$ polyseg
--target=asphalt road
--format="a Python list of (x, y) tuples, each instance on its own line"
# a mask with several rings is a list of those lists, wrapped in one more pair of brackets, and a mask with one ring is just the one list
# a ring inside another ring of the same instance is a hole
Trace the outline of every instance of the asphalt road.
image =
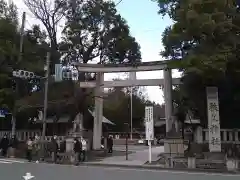
[(78, 179), (85, 180), (121, 180), (125, 179), (138, 180), (186, 180), (227, 180), (239, 180), (240, 175), (232, 175), (212, 174), (196, 173), (180, 172), (166, 171), (148, 170), (138, 169), (118, 168), (108, 167), (110, 168), (87, 166), (89, 167), (77, 166), (79, 167), (73, 166), (59, 165), (47, 164), (25, 163), (13, 163), (9, 164), (5, 163), (0, 163), (0, 174), (2, 180), (24, 180), (23, 176), (29, 172), (35, 177), (30, 180), (80, 180)]

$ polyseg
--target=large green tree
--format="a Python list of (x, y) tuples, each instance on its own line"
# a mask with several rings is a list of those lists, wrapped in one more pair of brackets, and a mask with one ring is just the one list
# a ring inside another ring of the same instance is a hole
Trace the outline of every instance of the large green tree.
[(96, 1), (87, 0), (87, 1), (78, 0), (74, 1), (70, 0), (65, 9), (67, 22), (63, 31), (63, 35), (64, 33), (61, 49), (64, 61), (67, 63), (76, 62), (80, 62), (87, 63), (90, 61), (98, 59), (98, 63), (113, 63), (134, 62), (141, 61), (141, 57), (140, 48), (138, 44), (135, 40), (130, 34), (129, 28), (125, 20), (118, 14), (114, 3), (109, 1), (100, 0)]
[[(43, 66), (45, 59), (46, 50), (48, 45), (45, 41), (46, 37), (43, 32), (41, 32), (38, 26), (33, 26), (30, 30), (26, 30), (23, 35), (23, 49), (21, 61), (19, 61), (20, 51), (19, 53), (20, 45), (20, 31), (18, 20), (17, 7), (12, 3), (8, 4), (3, 0), (1, 0), (0, 3), (0, 66), (0, 108), (6, 109), (10, 114), (13, 113), (15, 118), (17, 109), (17, 105), (16, 101), (21, 98), (32, 93), (33, 87), (38, 90), (40, 87), (40, 81), (35, 79), (28, 80), (15, 77), (12, 76), (12, 71), (22, 69), (33, 72), (40, 76), (43, 72)], [(11, 119), (11, 117), (7, 115), (6, 119)]]
[[(48, 1), (37, 1), (25, 1), (35, 16), (38, 18), (37, 12), (44, 12), (48, 17), (39, 19), (46, 24), (45, 20), (56, 15), (52, 12), (56, 12), (57, 14), (61, 13), (66, 19), (62, 34), (62, 41), (56, 46), (60, 49), (57, 51), (61, 54), (61, 58), (65, 64), (73, 62), (80, 62), (87, 63), (96, 59), (97, 59), (99, 63), (115, 63), (134, 62), (141, 61), (140, 47), (133, 37), (131, 36), (126, 22), (117, 12), (114, 3), (101, 0), (95, 1), (82, 1), (78, 0), (65, 3), (61, 3), (64, 1), (55, 1), (55, 8), (50, 12), (48, 12), (50, 8), (44, 8)], [(78, 82), (65, 82), (55, 83), (50, 80), (49, 91), (49, 104), (48, 112), (49, 116), (54, 111), (58, 118), (60, 113), (64, 109), (71, 115), (70, 122), (80, 111), (84, 114), (88, 114), (88, 108), (91, 108), (91, 98), (94, 97), (91, 90), (87, 90), (79, 88)], [(33, 106), (37, 108), (43, 108), (43, 90), (41, 90), (25, 98), (19, 103), (22, 107), (22, 109), (26, 109), (25, 107)], [(40, 3), (39, 8), (34, 10), (34, 4)], [(58, 94), (56, 94), (56, 86), (57, 88)], [(51, 34), (48, 32), (49, 39)], [(67, 87), (65, 83), (69, 83)]]
[(14, 88), (14, 83), (20, 82), (18, 84), (19, 88), (17, 94), (23, 95), (30, 92), (31, 86), (35, 84), (26, 80), (14, 78), (13, 80), (12, 74), (13, 70), (22, 69), (35, 72), (37, 73), (41, 73), (43, 69), (44, 56), (44, 52), (46, 53), (43, 48), (44, 43), (40, 38), (42, 37), (37, 37), (36, 33), (40, 31), (38, 27), (34, 26), (32, 30), (26, 31), (24, 38), (24, 46), (22, 56), (23, 56), (22, 61), (18, 62), (20, 35), (18, 25), (18, 20), (17, 11), (16, 7), (12, 4), (8, 5), (3, 1), (1, 1), (0, 4), (2, 15), (1, 13), (0, 22), (0, 68), (1, 68), (0, 75), (1, 73), (0, 87), (2, 94), (5, 98), (1, 98), (4, 103), (8, 108), (12, 109), (11, 104), (11, 99), (13, 100), (15, 97), (11, 94)]
[(239, 102), (239, 93), (237, 90), (239, 87), (239, 71), (240, 67), (239, 58), (239, 37), (240, 17), (238, 8), (235, 0), (224, 0), (220, 1), (216, 0), (187, 0), (183, 1), (175, 0), (158, 0), (161, 15), (167, 15), (173, 20), (174, 24), (166, 28), (163, 34), (162, 42), (164, 46), (164, 51), (161, 53), (165, 58), (178, 60), (173, 62), (172, 67), (180, 68), (184, 72), (183, 83), (181, 90), (189, 101), (191, 101), (191, 108), (195, 109), (199, 117), (206, 122), (206, 95), (205, 90), (206, 86), (216, 86), (219, 88), (220, 108), (221, 125), (226, 127), (235, 126), (237, 122), (237, 118), (239, 109), (237, 105)]

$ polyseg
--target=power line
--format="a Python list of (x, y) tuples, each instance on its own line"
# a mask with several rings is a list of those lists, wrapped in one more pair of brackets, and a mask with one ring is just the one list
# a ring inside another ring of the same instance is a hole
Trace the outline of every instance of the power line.
[(124, 0), (120, 0), (116, 3), (116, 7), (117, 6)]

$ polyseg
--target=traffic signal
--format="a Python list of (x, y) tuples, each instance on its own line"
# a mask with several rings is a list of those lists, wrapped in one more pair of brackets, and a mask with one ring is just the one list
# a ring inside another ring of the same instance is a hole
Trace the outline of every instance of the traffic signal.
[(13, 71), (13, 76), (16, 77), (28, 79), (31, 79), (35, 77), (35, 74), (32, 72), (27, 71), (23, 70), (15, 70), (17, 71)]
[(70, 69), (63, 69), (62, 74), (63, 81), (64, 80), (68, 80), (72, 79), (72, 74)]
[(55, 81), (58, 82), (64, 80), (70, 80), (77, 81), (79, 76), (78, 70), (71, 67), (66, 67), (66, 66), (64, 67), (60, 64), (55, 64)]

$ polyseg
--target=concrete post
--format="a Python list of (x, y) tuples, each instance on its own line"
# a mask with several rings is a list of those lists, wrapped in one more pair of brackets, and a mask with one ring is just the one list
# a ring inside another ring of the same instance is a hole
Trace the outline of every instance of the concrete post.
[(194, 138), (196, 143), (203, 143), (203, 130), (201, 126), (198, 126), (195, 131), (194, 134)]
[(233, 131), (229, 131), (229, 141), (233, 141)]
[(104, 73), (97, 73), (97, 79), (96, 77), (97, 86), (95, 89), (95, 109), (93, 133), (93, 149), (96, 150), (101, 148), (101, 142), (102, 132), (102, 128), (103, 110), (103, 96), (102, 98), (103, 92), (103, 88), (102, 84), (104, 80)]
[(227, 159), (226, 166), (227, 166), (227, 170), (230, 171), (237, 171), (239, 167), (238, 164), (238, 160), (236, 159)]
[(223, 131), (223, 142), (227, 141), (227, 131)]
[(238, 135), (238, 131), (237, 131), (235, 132), (234, 133), (236, 143), (237, 142), (239, 141)]
[(171, 130), (172, 124), (172, 120), (173, 122), (172, 117), (173, 108), (172, 97), (172, 73), (171, 69), (165, 69), (164, 72), (164, 91), (165, 105), (165, 109), (166, 125), (166, 132), (168, 132)]
[(196, 167), (196, 158), (194, 157), (188, 157), (188, 168), (193, 169), (197, 168)]

